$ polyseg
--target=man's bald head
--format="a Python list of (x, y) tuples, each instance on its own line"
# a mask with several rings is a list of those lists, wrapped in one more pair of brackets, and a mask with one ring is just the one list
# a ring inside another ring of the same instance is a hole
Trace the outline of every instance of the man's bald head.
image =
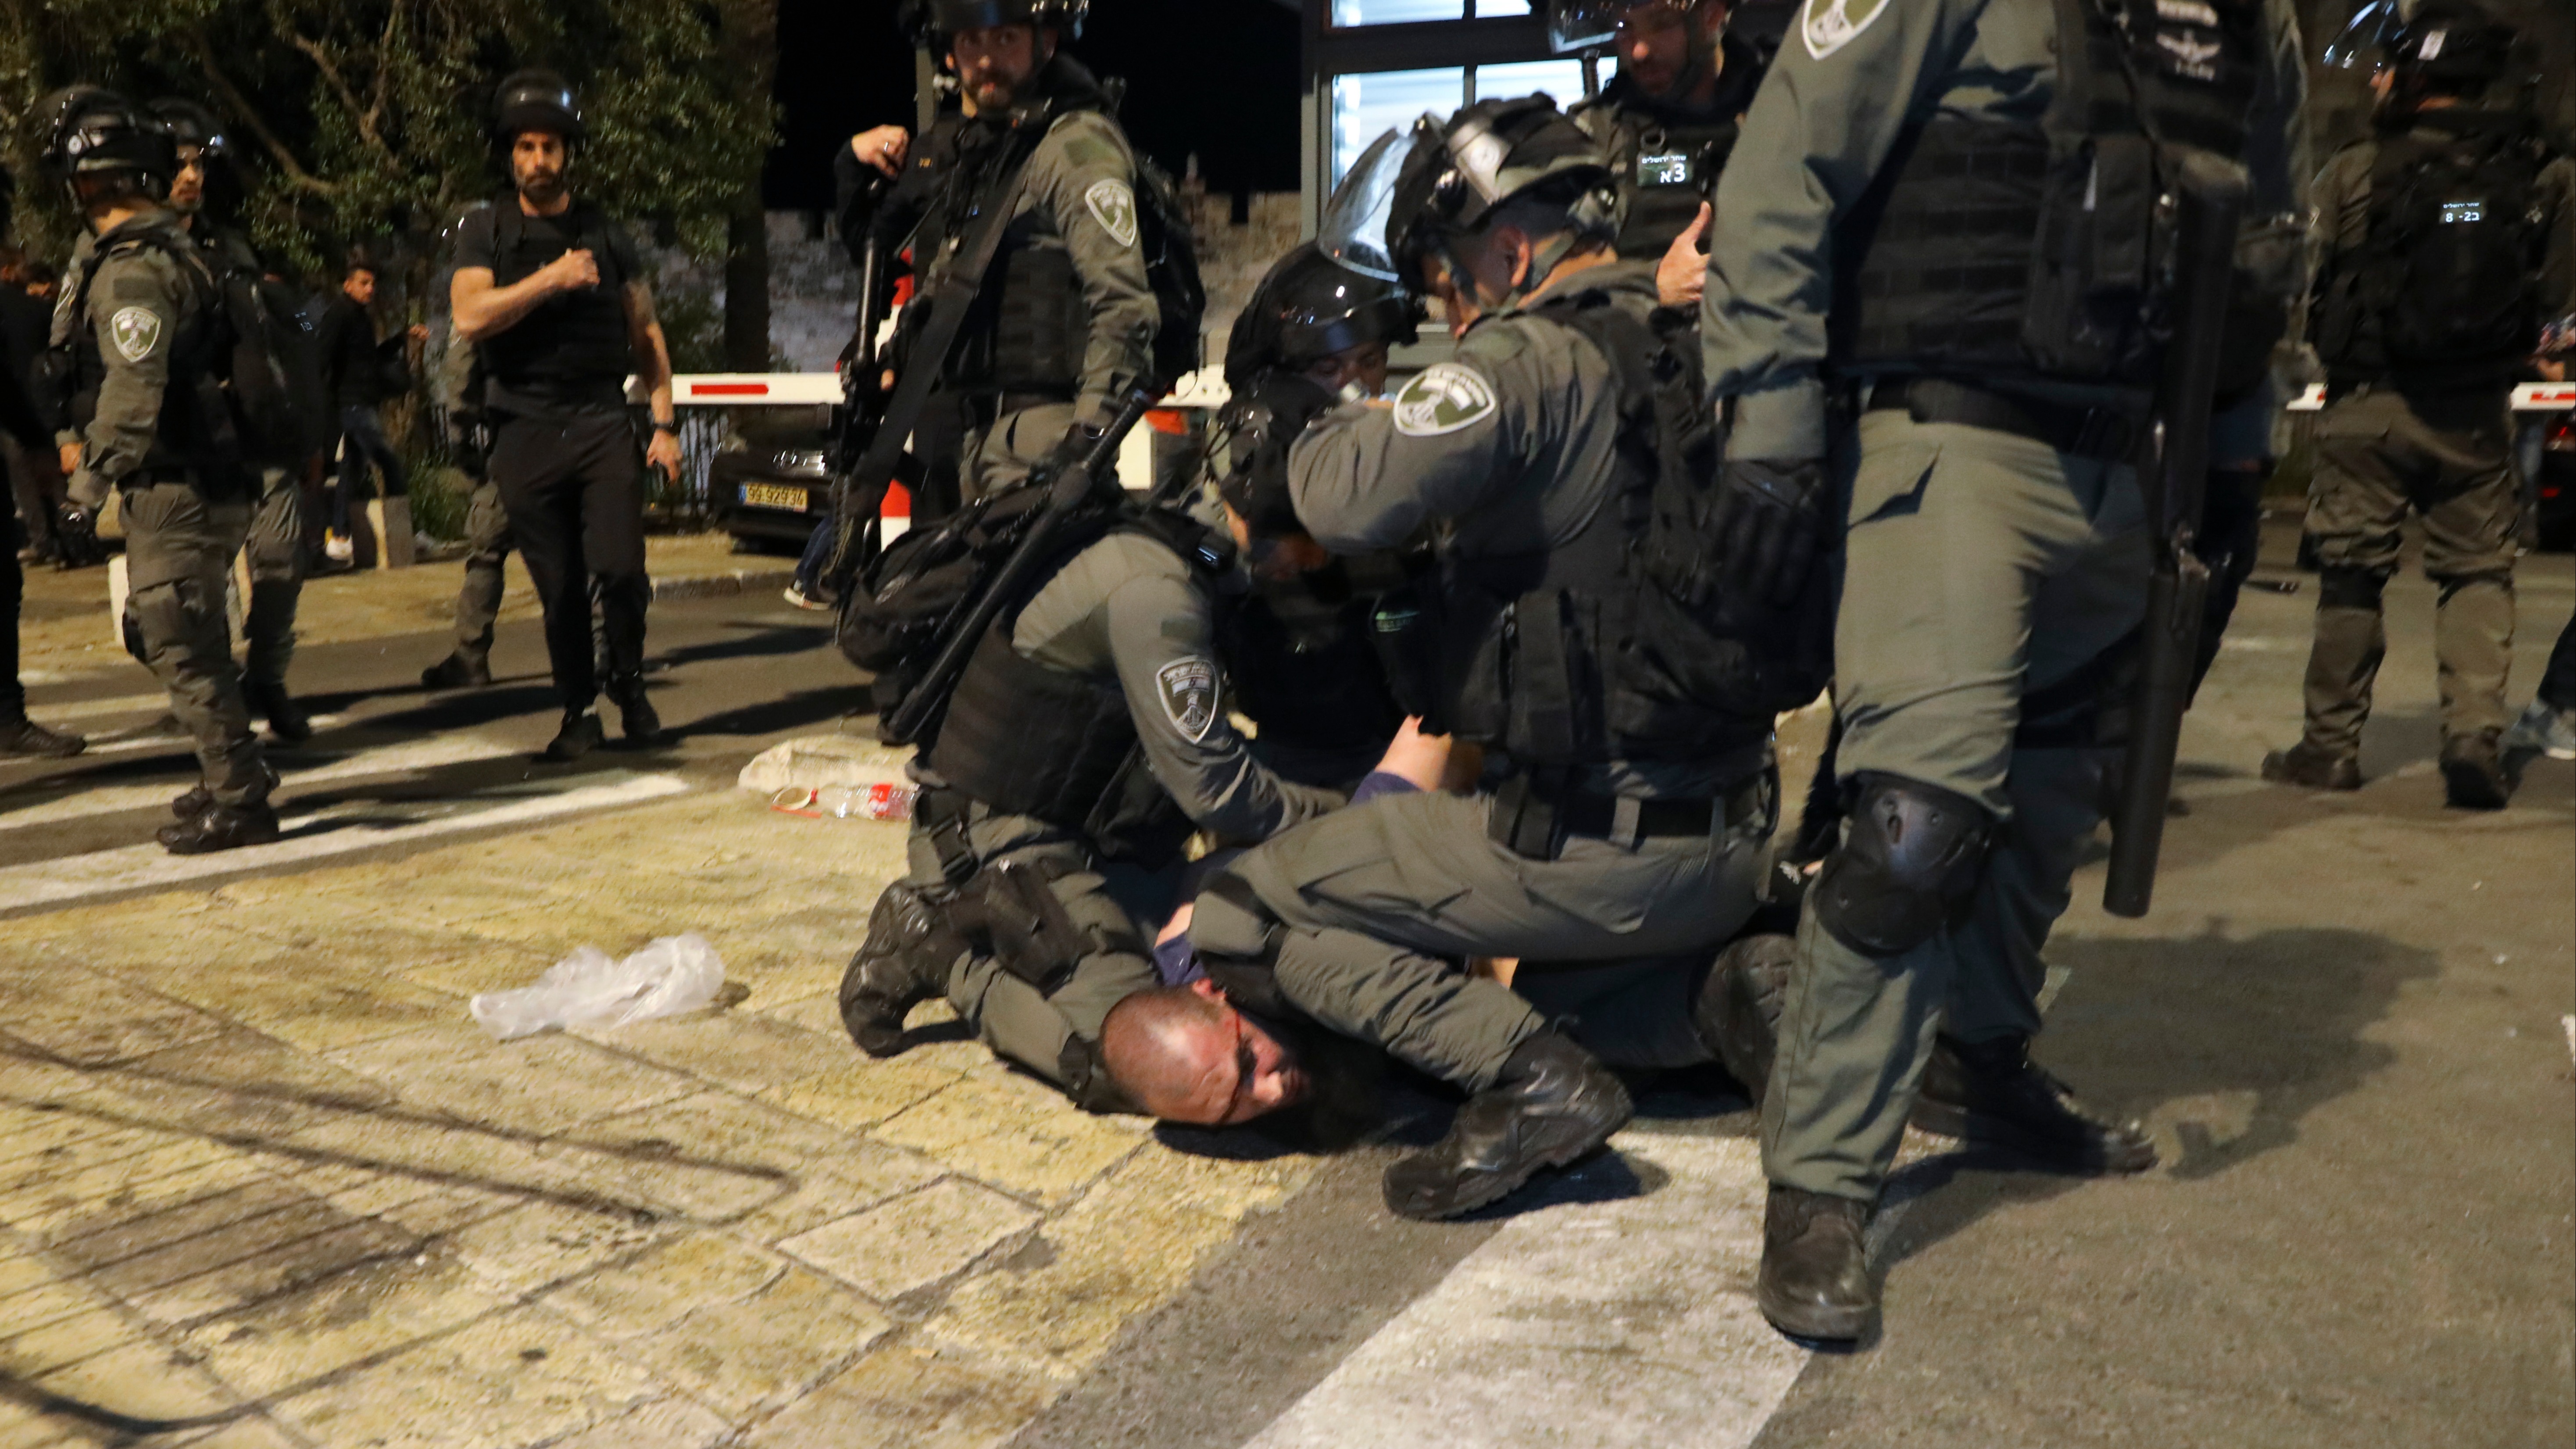
[(1104, 1019), (1100, 1040), (1101, 1056), (1115, 1084), (1152, 1116), (1169, 1121), (1211, 1126), (1242, 1122), (1288, 1105), (1303, 1097), (1307, 1083), (1296, 1056), (1265, 1029), (1243, 1017), (1213, 985), (1203, 980), (1184, 986), (1134, 992), (1116, 1004)]

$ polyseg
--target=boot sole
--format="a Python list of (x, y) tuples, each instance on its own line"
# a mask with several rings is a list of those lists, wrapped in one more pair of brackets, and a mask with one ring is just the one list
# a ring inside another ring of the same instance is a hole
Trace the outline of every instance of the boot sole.
[(2116, 1150), (2099, 1142), (2080, 1148), (2035, 1134), (2001, 1119), (1976, 1115), (1963, 1108), (1920, 1101), (1909, 1118), (1910, 1124), (1924, 1131), (1979, 1146), (2001, 1147), (2043, 1165), (2088, 1175), (2128, 1175), (2155, 1167), (2158, 1157), (2151, 1143)]
[(1775, 1303), (1757, 1282), (1756, 1298), (1758, 1309), (1775, 1330), (1793, 1339), (1828, 1344), (1850, 1344), (1866, 1336), (1877, 1316), (1875, 1306), (1849, 1309), (1825, 1309), (1808, 1306), (1794, 1308)]
[(1516, 1171), (1484, 1178), (1463, 1186), (1459, 1194), (1441, 1206), (1414, 1210), (1389, 1202), (1389, 1208), (1399, 1216), (1416, 1221), (1442, 1221), (1471, 1213), (1506, 1198), (1546, 1171), (1560, 1171), (1604, 1149), (1609, 1138), (1633, 1118), (1632, 1108), (1620, 1112), (1616, 1120), (1594, 1131), (1588, 1131), (1561, 1146), (1545, 1150)]

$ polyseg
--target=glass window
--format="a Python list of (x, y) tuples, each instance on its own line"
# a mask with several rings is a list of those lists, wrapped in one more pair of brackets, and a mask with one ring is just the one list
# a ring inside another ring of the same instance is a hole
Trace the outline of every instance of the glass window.
[(1475, 68), (1475, 91), (1478, 101), (1511, 98), (1544, 91), (1556, 100), (1560, 109), (1568, 109), (1584, 98), (1582, 67), (1579, 57), (1550, 60), (1481, 65)]
[(1527, 0), (1475, 0), (1476, 18), (1522, 17), (1531, 14), (1531, 7)]
[[(1331, 151), (1329, 184), (1337, 186), (1347, 168), (1370, 142), (1387, 129), (1406, 130), (1421, 113), (1428, 112), (1444, 119), (1464, 104), (1465, 69), (1461, 66), (1422, 70), (1365, 73), (1334, 76), (1331, 91)], [(1488, 66), (1487, 70), (1520, 68)]]
[(1462, 20), (1465, 16), (1465, 0), (1333, 0), (1332, 23), (1335, 27), (1354, 27), (1383, 24)]

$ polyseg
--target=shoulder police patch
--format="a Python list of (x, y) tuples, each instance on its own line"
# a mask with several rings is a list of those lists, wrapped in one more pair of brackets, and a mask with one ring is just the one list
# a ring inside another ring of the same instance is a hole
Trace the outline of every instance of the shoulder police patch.
[(1419, 374), (1399, 394), (1393, 404), (1393, 424), (1400, 434), (1412, 437), (1432, 437), (1461, 430), (1492, 414), (1498, 404), (1492, 384), (1474, 370), (1453, 361), (1439, 363)]
[(1800, 26), (1801, 39), (1811, 57), (1821, 62), (1855, 38), (1886, 11), (1890, 0), (1805, 0)]
[(1176, 730), (1193, 744), (1203, 742), (1213, 725), (1217, 714), (1217, 676), (1212, 662), (1202, 658), (1184, 658), (1165, 664), (1157, 673), (1158, 692), (1167, 715)]
[(1131, 189), (1126, 183), (1113, 179), (1103, 179), (1092, 184), (1083, 195), (1086, 208), (1120, 248), (1136, 246), (1138, 234), (1135, 200)]
[(163, 323), (159, 315), (150, 308), (142, 306), (127, 306), (116, 311), (110, 320), (111, 339), (118, 353), (128, 362), (141, 362), (151, 355), (162, 335)]

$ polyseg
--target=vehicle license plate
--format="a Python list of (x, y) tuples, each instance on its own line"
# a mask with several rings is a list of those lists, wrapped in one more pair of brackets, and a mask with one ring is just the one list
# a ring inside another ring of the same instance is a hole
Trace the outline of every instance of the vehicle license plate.
[(802, 513), (809, 510), (810, 492), (803, 488), (768, 484), (746, 483), (740, 487), (741, 501), (748, 506), (773, 508)]

